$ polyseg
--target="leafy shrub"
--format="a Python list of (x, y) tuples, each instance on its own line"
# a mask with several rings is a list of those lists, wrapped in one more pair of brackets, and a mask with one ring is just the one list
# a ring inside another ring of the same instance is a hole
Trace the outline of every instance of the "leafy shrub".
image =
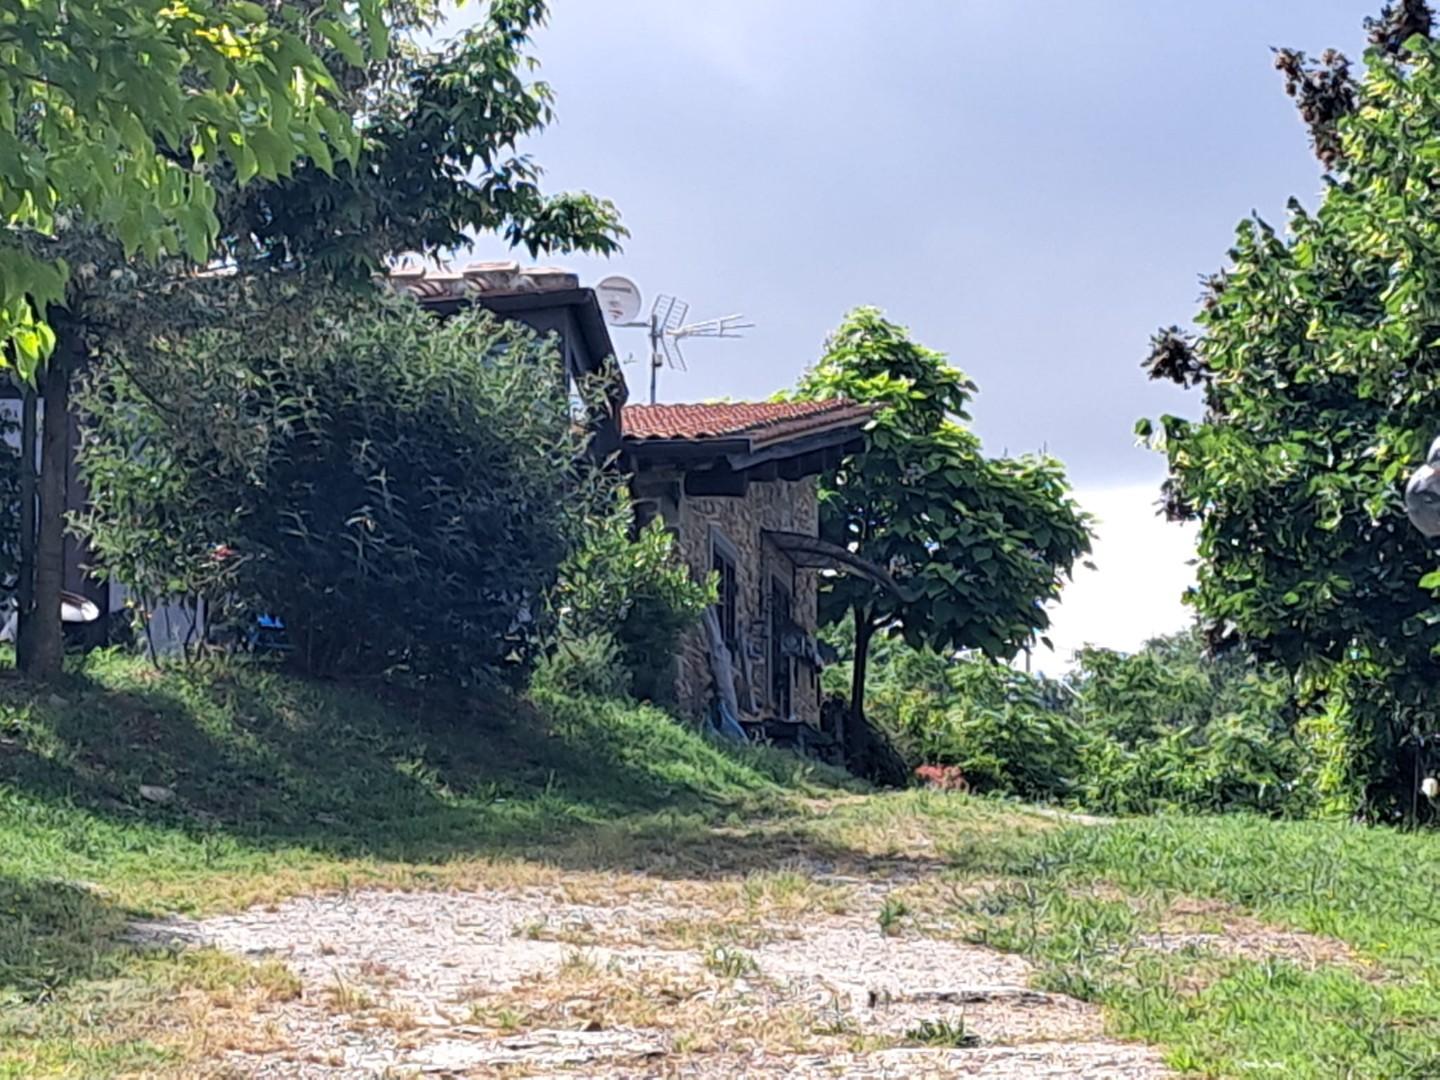
[[(1056, 687), (984, 658), (950, 659), (928, 650), (916, 650), (895, 639), (882, 639), (873, 646), (866, 702), (867, 717), (885, 731), (911, 769), (919, 765), (957, 766), (973, 790), (998, 792), (1045, 800), (1068, 798), (1076, 782), (1078, 730), (1065, 712), (1054, 707)], [(838, 689), (848, 680), (848, 662), (825, 672), (828, 687)], [(848, 644), (837, 636), (835, 643), (845, 656)]]
[(1066, 798), (1075, 786), (1078, 732), (1066, 713), (1051, 706), (1044, 682), (978, 656), (950, 665), (947, 683), (948, 699), (932, 725), (911, 734), (926, 750), (927, 759), (958, 765), (977, 791), (998, 791), (1036, 799)]
[(714, 602), (714, 582), (697, 582), (675, 552), (673, 538), (658, 518), (632, 534), (632, 512), (625, 492), (616, 487), (587, 520), (583, 541), (564, 563), (551, 598), (558, 628), (555, 653), (575, 652), (578, 644), (602, 635), (614, 645), (614, 659), (630, 689), (642, 700), (664, 701), (673, 689), (673, 661), (680, 635), (696, 623), (707, 605)]
[(630, 671), (623, 661), (622, 651), (612, 634), (601, 631), (579, 636), (568, 634), (561, 635), (554, 647), (540, 658), (531, 679), (532, 689), (572, 698), (589, 696), (621, 699), (629, 697), (632, 689)]
[(1237, 656), (1205, 658), (1197, 634), (1184, 634), (1156, 640), (1133, 656), (1100, 649), (1082, 650), (1072, 684), (1074, 695), (1071, 710), (1084, 734), (1080, 744), (1080, 802), (1111, 812), (1145, 812), (1168, 809), (1208, 812), (1243, 809), (1275, 814), (1296, 814), (1310, 811), (1302, 781), (1309, 757), (1293, 732), (1295, 713), (1290, 682), (1281, 674)]
[(477, 669), (522, 668), (533, 655), (545, 615), (543, 599), (584, 529), (585, 508), (599, 482), (578, 464), (583, 443), (557, 382), (560, 363), (554, 349), (529, 330), (475, 309), (440, 322), (406, 300), (302, 295), (267, 311), (265, 319), (231, 319), (183, 336), (128, 347), (119, 362), (99, 365), (80, 397), (84, 429), (79, 465), (94, 502), (78, 526), (111, 573), (149, 603), (180, 594), (205, 595), (216, 609), (266, 612), (283, 618), (298, 662), (311, 670), (404, 668), (419, 674), (461, 675)]
[(1436, 771), (1440, 741), (1433, 701), (1433, 681), (1423, 676), (1403, 677), (1389, 657), (1356, 648), (1345, 661), (1323, 670), (1312, 670), (1302, 681), (1308, 704), (1298, 730), (1311, 755), (1308, 777), (1319, 805), (1329, 816), (1355, 816), (1374, 821), (1436, 821), (1438, 808), (1422, 797), (1418, 782)]
[[(955, 767), (975, 790), (1073, 803), (1095, 811), (1117, 813), (1250, 811), (1295, 816), (1323, 810), (1313, 781), (1318, 759), (1309, 741), (1296, 737), (1297, 710), (1290, 681), (1277, 671), (1235, 657), (1207, 658), (1196, 634), (1157, 639), (1132, 656), (1101, 649), (1082, 650), (1074, 673), (1062, 684), (972, 657), (947, 658), (888, 640), (875, 653), (867, 702), (868, 716), (886, 730), (921, 780)], [(844, 667), (825, 673), (830, 687), (844, 684)]]

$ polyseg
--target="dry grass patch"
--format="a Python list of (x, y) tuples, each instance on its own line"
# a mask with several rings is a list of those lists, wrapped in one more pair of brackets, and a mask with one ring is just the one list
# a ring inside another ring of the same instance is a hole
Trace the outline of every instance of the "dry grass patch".
[(361, 985), (337, 977), (334, 983), (324, 990), (324, 1000), (331, 1011), (348, 1014), (361, 1013), (376, 1006), (376, 998), (368, 989)]
[(760, 924), (733, 914), (729, 917), (716, 915), (694, 918), (675, 918), (663, 921), (648, 929), (647, 936), (653, 944), (668, 948), (699, 951), (718, 946), (735, 946), (745, 948), (756, 948), (772, 941), (801, 936), (802, 930), (795, 925)]
[(796, 867), (749, 872), (741, 876), (695, 881), (659, 881), (631, 875), (611, 875), (609, 891), (592, 880), (577, 888), (563, 888), (553, 891), (557, 903), (592, 908), (595, 914), (606, 913), (604, 920), (572, 915), (560, 919), (544, 915), (514, 927), (514, 936), (530, 940), (557, 942), (580, 947), (647, 946), (676, 949), (702, 949), (715, 945), (754, 945), (795, 935), (801, 927), (819, 918), (844, 916), (857, 907), (854, 886), (819, 881)]
[(850, 884), (836, 884), (815, 878), (813, 865), (796, 864), (788, 867), (752, 871), (742, 877), (719, 882), (705, 889), (696, 899), (702, 901), (719, 915), (745, 919), (808, 920), (820, 915), (842, 916), (854, 908), (855, 890)]
[(143, 1008), (144, 1017), (135, 1017), (143, 1025), (152, 1025), (160, 1044), (177, 1052), (182, 1061), (197, 1061), (236, 1051), (254, 1054), (273, 1053), (286, 1047), (288, 1042), (278, 1026), (267, 1015), (278, 1006), (298, 999), (301, 993), (300, 981), (282, 964), (272, 960), (253, 965), (224, 956), (204, 964), (209, 969), (204, 976), (188, 978), (167, 1008)]
[(1221, 900), (1180, 896), (1165, 909), (1155, 932), (1140, 935), (1134, 942), (1137, 947), (1159, 952), (1195, 952), (1256, 961), (1280, 959), (1312, 971), (1322, 967), (1333, 966), (1379, 977), (1378, 971), (1364, 961), (1345, 943), (1336, 939), (1268, 924)]
[(588, 921), (555, 922), (547, 919), (539, 919), (516, 928), (516, 935), (528, 940), (553, 942), (581, 948), (606, 948), (649, 947), (679, 951), (703, 951), (714, 946), (737, 946), (753, 948), (771, 941), (798, 936), (801, 932), (798, 926), (756, 922), (739, 910), (721, 914), (707, 911), (622, 926), (600, 926)]
[(31, 1077), (74, 1075), (77, 1061), (86, 1063), (85, 1075), (143, 1075), (149, 1077), (192, 1077), (224, 1074), (216, 1060), (229, 1053), (272, 1054), (287, 1049), (287, 1040), (266, 1013), (301, 996), (300, 981), (282, 964), (271, 959), (255, 965), (208, 948), (177, 953), (136, 956), (123, 976), (64, 989), (42, 1007), (27, 1005), (8, 1009), (0, 1020), (0, 1076)]
[[(315, 862), (305, 865), (276, 867), (260, 874), (250, 871), (147, 881), (123, 881), (107, 892), (118, 905), (141, 911), (159, 911), (203, 915), (259, 908), (271, 910), (292, 897), (310, 895), (344, 895), (363, 890), (403, 891), (542, 888), (591, 889), (602, 896), (609, 875), (572, 875), (549, 862), (493, 858), (466, 858), (428, 863), (357, 860)], [(297, 851), (296, 858), (308, 858)]]
[(363, 1028), (379, 1028), (399, 1034), (416, 1031), (424, 1027), (414, 1010), (403, 1006), (386, 1005), (372, 1009), (359, 1018), (355, 1026)]
[(1021, 885), (1018, 879), (991, 877), (972, 878), (957, 876), (953, 873), (933, 876), (921, 880), (902, 883), (886, 894), (887, 898), (904, 907), (907, 913), (906, 927), (924, 936), (951, 938), (964, 931), (965, 923), (958, 915), (982, 908), (987, 897), (1007, 894)]
[(700, 970), (670, 970), (653, 966), (633, 968), (617, 963), (603, 965), (579, 952), (552, 976), (536, 976), (505, 992), (486, 995), (472, 1003), (471, 1021), (498, 1034), (553, 1028), (587, 1031), (630, 1029), (662, 1035), (676, 1054), (839, 1052), (868, 1047), (874, 1040), (864, 1040), (840, 1003), (827, 1010), (822, 1003), (804, 1000), (768, 980), (750, 955), (740, 950), (720, 948), (708, 954)]

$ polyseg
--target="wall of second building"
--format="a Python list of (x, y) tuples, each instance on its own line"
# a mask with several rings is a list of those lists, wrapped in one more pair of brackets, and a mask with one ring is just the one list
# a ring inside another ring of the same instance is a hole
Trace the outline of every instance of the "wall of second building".
[[(129, 592), (98, 569), (92, 570), (92, 556), (79, 538), (67, 531), (64, 542), (64, 564), (63, 588), (89, 598), (101, 610), (101, 618), (90, 625), (81, 639), (87, 647), (110, 644), (111, 616), (124, 617)], [(148, 617), (149, 637), (158, 653), (178, 653), (187, 645), (203, 639), (206, 627), (204, 604), (160, 603), (151, 609)], [(77, 422), (72, 413), (70, 420), (71, 435), (65, 482), (66, 510), (81, 513), (88, 507), (86, 491), (76, 469), (75, 452), (79, 437)], [(0, 427), (5, 428), (1, 437), (12, 448), (19, 449), (21, 404), (18, 397), (0, 399)], [(43, 424), (44, 402), (41, 398), (36, 407), (36, 426)], [(38, 471), (41, 461), (40, 441), (37, 436), (34, 467)]]
[[(817, 535), (818, 509), (814, 477), (795, 481), (752, 482), (743, 497), (682, 497), (666, 517), (675, 528), (680, 554), (697, 575), (710, 573), (715, 545), (733, 552), (736, 569), (736, 617), (741, 655), (735, 658), (743, 677), (748, 670), (749, 701), (757, 715), (776, 715), (772, 689), (770, 615), (775, 580), (791, 593), (792, 621), (813, 635), (816, 628), (817, 581), (815, 571), (797, 568), (786, 555), (761, 536), (766, 529)], [(677, 657), (676, 696), (680, 711), (695, 718), (703, 716), (712, 692), (709, 654), (702, 629), (687, 633)], [(817, 675), (808, 664), (791, 660), (791, 715), (815, 726), (819, 724), (820, 694)]]

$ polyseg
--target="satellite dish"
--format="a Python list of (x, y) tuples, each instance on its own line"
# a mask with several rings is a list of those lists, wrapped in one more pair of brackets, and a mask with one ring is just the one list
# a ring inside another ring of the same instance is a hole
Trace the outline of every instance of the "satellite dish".
[(599, 282), (595, 290), (607, 322), (612, 325), (620, 325), (634, 321), (641, 310), (641, 297), (638, 287), (630, 280), (621, 276), (609, 276)]
[(61, 591), (61, 605), (62, 623), (90, 623), (100, 618), (100, 610), (95, 603), (82, 595), (67, 591)]
[[(101, 612), (95, 603), (82, 595), (62, 590), (61, 597), (61, 615), (63, 624), (82, 624), (94, 622), (100, 618)], [(13, 598), (2, 606), (9, 611), (0, 624), (0, 642), (11, 642), (16, 640), (18, 629), (18, 612)]]

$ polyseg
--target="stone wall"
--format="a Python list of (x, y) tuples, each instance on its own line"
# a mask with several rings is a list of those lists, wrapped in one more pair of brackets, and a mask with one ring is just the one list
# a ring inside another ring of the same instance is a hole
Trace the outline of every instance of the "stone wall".
[[(770, 673), (770, 631), (771, 579), (778, 578), (791, 592), (792, 620), (811, 634), (816, 630), (817, 572), (796, 567), (786, 555), (761, 537), (764, 529), (817, 534), (818, 510), (814, 477), (796, 481), (751, 482), (746, 495), (738, 497), (681, 497), (665, 516), (675, 530), (681, 555), (699, 576), (711, 570), (713, 538), (718, 534), (737, 555), (737, 627), (741, 637), (743, 657), (735, 657), (738, 671), (748, 670), (751, 701), (759, 715), (773, 715)], [(685, 636), (677, 659), (676, 702), (685, 715), (702, 717), (710, 696), (711, 672), (703, 631), (698, 629)], [(794, 660), (791, 693), (792, 716), (818, 727), (820, 711), (820, 694), (816, 672), (810, 665)]]

